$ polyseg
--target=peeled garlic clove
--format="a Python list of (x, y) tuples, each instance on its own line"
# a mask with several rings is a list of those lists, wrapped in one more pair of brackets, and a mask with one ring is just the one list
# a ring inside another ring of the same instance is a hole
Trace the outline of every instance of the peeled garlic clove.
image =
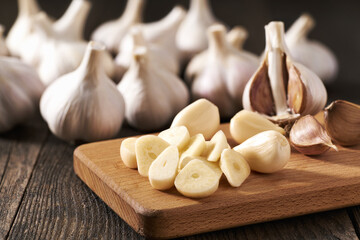
[(286, 33), (285, 37), (287, 45), (294, 60), (302, 64), (313, 71), (322, 80), (326, 83), (332, 81), (336, 78), (338, 70), (338, 63), (336, 58), (333, 52), (323, 44), (319, 42), (313, 40), (309, 40), (307, 37), (309, 33), (315, 25), (314, 19), (308, 14), (302, 14), (290, 28)]
[(236, 26), (227, 33), (226, 38), (230, 45), (239, 50), (241, 50), (243, 49), (243, 45), (247, 38), (248, 38), (248, 34), (247, 30), (243, 27), (239, 26)]
[(325, 109), (324, 115), (325, 121), (325, 127), (328, 133), (333, 140), (344, 146), (349, 146), (356, 145), (360, 143), (360, 105), (355, 104), (344, 100), (336, 100), (329, 105)]
[(190, 135), (186, 127), (184, 126), (180, 126), (176, 127), (170, 128), (161, 132), (160, 132), (158, 136), (169, 143), (170, 145), (174, 145), (178, 147), (179, 151), (183, 150), (186, 147), (190, 140)]
[(120, 155), (123, 162), (127, 167), (132, 168), (137, 168), (137, 163), (135, 149), (135, 144), (138, 138), (132, 137), (131, 137), (122, 141), (120, 148)]
[(206, 158), (199, 156), (188, 156), (184, 158), (179, 163), (178, 170), (181, 171), (187, 164), (196, 159), (199, 160), (203, 161), (206, 165), (210, 167), (210, 168), (218, 175), (219, 181), (221, 177), (223, 172), (222, 171), (220, 168), (218, 163), (216, 162), (209, 162)]
[(206, 148), (202, 155), (203, 156), (209, 161), (212, 162), (217, 162), (220, 158), (221, 154), (225, 148), (226, 149), (229, 148), (229, 143), (228, 145), (227, 139), (223, 131), (221, 130), (220, 130), (211, 138), (210, 143), (210, 147)]
[(272, 173), (280, 170), (286, 165), (290, 158), (291, 150), (290, 145), (288, 141), (282, 134), (278, 132), (273, 130), (269, 130), (260, 133), (248, 139), (244, 142), (238, 146), (234, 147), (234, 150), (241, 154), (245, 159), (248, 163), (251, 169), (258, 172), (265, 173)]
[(220, 117), (218, 108), (213, 104), (209, 101), (205, 99), (199, 99), (186, 107), (177, 114), (172, 122), (171, 127), (181, 126), (185, 126), (188, 130), (191, 137), (199, 133), (204, 135), (205, 139), (209, 139), (215, 134), (218, 129), (220, 125)]
[[(233, 116), (238, 111), (242, 108), (242, 94), (247, 82), (255, 71), (258, 65), (258, 59), (253, 55), (244, 51), (238, 51), (229, 44), (226, 39), (226, 30), (224, 26), (217, 24), (218, 25), (211, 26), (208, 31), (209, 47), (206, 54), (207, 58), (204, 65), (203, 63), (201, 67), (192, 66), (193, 64), (197, 65), (198, 60), (196, 60), (197, 56), (189, 63), (187, 73), (192, 72), (193, 81), (191, 90), (194, 98), (205, 98), (209, 100), (219, 107), (220, 115), (225, 118)], [(203, 54), (198, 56), (202, 59)]]
[(237, 143), (241, 143), (245, 141), (251, 137), (261, 132), (269, 130), (274, 130), (284, 135), (285, 134), (285, 130), (270, 121), (261, 115), (257, 113), (246, 110), (242, 110), (233, 117), (230, 122), (230, 133), (233, 138)]
[(266, 45), (265, 56), (259, 68), (246, 85), (243, 96), (243, 103), (244, 109), (258, 112), (267, 116), (273, 121), (278, 122), (283, 122), (292, 121), (300, 116), (309, 114), (313, 115), (319, 112), (325, 106), (327, 98), (327, 92), (322, 82), (318, 76), (309, 69), (298, 63), (293, 61), (290, 55), (284, 39), (284, 26), (282, 22), (272, 22), (265, 26), (266, 36)]
[(157, 67), (153, 63), (145, 47), (140, 47), (135, 49), (133, 62), (121, 81), (118, 86), (119, 91), (123, 94), (126, 105), (126, 118), (129, 124), (141, 130), (155, 130), (165, 126), (180, 110), (186, 106), (189, 100), (189, 94), (185, 85), (175, 74)]
[(41, 82), (35, 70), (31, 67), (23, 63), (19, 59), (2, 56), (0, 59), (0, 67), (1, 65), (0, 75), (0, 133), (9, 130), (17, 124), (23, 122), (35, 113), (38, 107), (38, 103), (41, 95), (44, 89), (44, 85)]
[(217, 21), (213, 15), (210, 5), (208, 0), (191, 0), (189, 10), (185, 18), (181, 24), (176, 35), (176, 43), (177, 47), (181, 53), (181, 57), (183, 61), (187, 61), (197, 54), (206, 49), (208, 45), (208, 41), (206, 33), (208, 27), (215, 23)]
[(142, 13), (145, 1), (146, 0), (128, 0), (127, 4), (125, 8), (124, 12), (121, 17), (116, 20), (111, 21), (104, 23), (97, 28), (92, 35), (91, 39), (102, 42), (106, 45), (107, 49), (115, 53), (117, 53), (121, 42), (123, 38), (126, 34), (130, 28), (132, 26), (142, 21)]
[(8, 56), (9, 54), (8, 48), (7, 48), (3, 33), (4, 33), (4, 26), (2, 25), (0, 25), (0, 56)]
[(200, 156), (204, 150), (205, 148), (205, 140), (202, 134), (198, 134), (190, 138), (190, 140), (187, 145), (183, 150), (181, 153), (180, 160), (181, 163), (183, 159), (189, 156), (194, 156), (192, 157)]
[(289, 139), (292, 146), (297, 150), (302, 153), (306, 155), (317, 155), (327, 151), (331, 148), (333, 148), (337, 151), (336, 145), (332, 144), (331, 139), (321, 124), (311, 115), (308, 115), (298, 119), (292, 127), (289, 135)]
[(116, 135), (120, 129), (123, 121), (125, 104), (122, 96), (117, 89), (115, 84), (107, 76), (103, 66), (100, 62), (105, 49), (104, 45), (94, 42), (90, 42), (88, 46), (83, 60), (81, 64), (75, 71), (65, 75), (58, 79), (46, 89), (41, 99), (40, 106), (40, 110), (43, 117), (46, 121), (51, 131), (60, 138), (69, 141), (81, 140), (88, 141), (95, 141), (110, 138)]
[(220, 167), (222, 171), (226, 177), (230, 185), (234, 187), (239, 187), (246, 179), (250, 174), (251, 170), (249, 165), (242, 155), (239, 153), (231, 149), (226, 149), (222, 152), (220, 162)]

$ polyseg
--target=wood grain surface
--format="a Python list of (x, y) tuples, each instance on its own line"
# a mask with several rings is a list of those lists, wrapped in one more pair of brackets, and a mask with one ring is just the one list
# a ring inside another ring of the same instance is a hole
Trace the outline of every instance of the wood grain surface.
[[(253, 173), (240, 188), (231, 188), (223, 176), (217, 192), (208, 198), (198, 199), (192, 199), (181, 196), (174, 188), (164, 192), (152, 189), (147, 179), (139, 175), (136, 170), (127, 169), (120, 160), (119, 149), (122, 139), (113, 140), (83, 145), (76, 149), (74, 156), (74, 170), (81, 179), (121, 217), (139, 233), (146, 236), (160, 238), (177, 237), (226, 228), (300, 215), (360, 204), (360, 146), (352, 148), (340, 148), (340, 152), (330, 151), (318, 157), (308, 157), (293, 151), (291, 159), (286, 168), (276, 174), (263, 174)], [(222, 128), (227, 135), (230, 145), (235, 145), (228, 132), (228, 124), (223, 124)]]

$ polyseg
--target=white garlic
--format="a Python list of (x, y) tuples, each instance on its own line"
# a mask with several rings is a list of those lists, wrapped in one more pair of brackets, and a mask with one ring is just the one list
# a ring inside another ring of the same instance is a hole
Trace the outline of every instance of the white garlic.
[(206, 33), (207, 29), (213, 24), (217, 21), (213, 15), (210, 5), (208, 0), (191, 0), (189, 10), (184, 20), (181, 24), (177, 33), (176, 38), (176, 43), (177, 47), (181, 53), (182, 61), (187, 61), (191, 59), (194, 55), (206, 49), (208, 45), (208, 41)]
[(88, 141), (95, 141), (110, 138), (117, 134), (122, 124), (124, 116), (124, 101), (122, 96), (117, 89), (115, 84), (107, 76), (104, 68), (100, 61), (102, 61), (102, 54), (104, 54), (105, 46), (99, 43), (93, 42), (89, 42), (84, 58), (81, 64), (75, 71), (63, 76), (58, 79), (48, 87), (41, 98), (40, 107), (41, 114), (48, 124), (51, 131), (60, 138), (69, 141), (81, 140)]
[(119, 91), (123, 94), (126, 105), (126, 118), (129, 124), (141, 130), (155, 130), (165, 126), (180, 110), (186, 106), (189, 100), (189, 93), (184, 83), (174, 74), (157, 66), (148, 54), (146, 47), (137, 47), (134, 52), (134, 57), (129, 69), (124, 76), (118, 86)]
[(336, 57), (332, 51), (327, 47), (323, 44), (317, 41), (307, 39), (307, 34), (311, 31), (315, 24), (314, 20), (311, 16), (307, 14), (302, 14), (290, 28), (286, 33), (285, 37), (286, 43), (294, 60), (302, 64), (310, 69), (326, 83), (333, 81), (336, 77), (338, 72), (338, 63)]
[(3, 35), (4, 31), (4, 28), (1, 24), (0, 27), (0, 56), (8, 56), (9, 54), (8, 48), (7, 48), (5, 40)]
[(242, 49), (243, 51), (243, 45), (246, 40), (248, 37), (248, 33), (246, 29), (244, 27), (240, 26), (236, 26), (230, 30), (227, 34), (226, 38), (229, 43), (235, 48), (241, 51)]
[(327, 99), (327, 92), (322, 82), (317, 75), (303, 65), (292, 60), (284, 39), (284, 26), (282, 22), (272, 22), (265, 26), (266, 40), (266, 46), (264, 58), (258, 69), (247, 84), (244, 91), (243, 98), (243, 103), (244, 109), (258, 112), (265, 115), (273, 121), (278, 122), (285, 122), (292, 121), (301, 115), (314, 114), (318, 113), (325, 106)]
[(19, 60), (15, 58), (5, 57), (1, 56), (0, 61), (0, 133), (9, 130), (17, 124), (23, 122), (36, 111), (40, 97), (44, 89), (44, 87), (39, 78), (35, 70), (31, 67), (23, 63)]
[(18, 0), (18, 8), (19, 10), (17, 18), (15, 22), (10, 30), (6, 39), (6, 43), (10, 52), (14, 56), (20, 56), (19, 48), (22, 44), (25, 38), (30, 34), (32, 26), (30, 19), (40, 11), (39, 7), (36, 0)]
[(209, 47), (206, 54), (202, 53), (194, 58), (189, 64), (186, 73), (187, 77), (193, 79), (191, 91), (195, 99), (201, 98), (205, 98), (209, 100), (219, 107), (221, 117), (231, 117), (242, 108), (242, 94), (246, 84), (256, 70), (259, 62), (256, 56), (245, 51), (238, 51), (227, 42), (226, 37), (226, 29), (223, 25), (217, 24), (210, 27), (208, 31)]
[(102, 42), (106, 45), (107, 49), (115, 53), (117, 53), (120, 44), (123, 38), (126, 34), (130, 28), (132, 26), (142, 21), (142, 13), (145, 0), (128, 0), (127, 4), (125, 8), (124, 12), (121, 17), (116, 20), (110, 21), (103, 24), (98, 27), (93, 33), (91, 39)]

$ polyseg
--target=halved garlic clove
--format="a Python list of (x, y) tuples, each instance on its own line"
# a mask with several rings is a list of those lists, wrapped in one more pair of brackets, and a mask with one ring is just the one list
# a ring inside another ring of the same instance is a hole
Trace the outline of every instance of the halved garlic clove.
[(344, 100), (336, 100), (329, 105), (325, 109), (324, 115), (325, 121), (325, 127), (328, 133), (333, 140), (344, 146), (348, 146), (355, 145), (360, 143), (360, 105), (355, 104)]
[(180, 126), (176, 127), (170, 128), (161, 132), (160, 132), (158, 136), (166, 141), (171, 145), (174, 145), (178, 147), (179, 151), (183, 150), (188, 144), (190, 140), (190, 136), (189, 132), (185, 126)]
[(226, 149), (222, 152), (219, 165), (222, 171), (226, 177), (230, 185), (234, 187), (239, 187), (246, 179), (250, 174), (251, 170), (249, 165), (242, 155), (239, 153), (231, 149)]
[(314, 114), (318, 113), (325, 106), (327, 99), (327, 92), (322, 82), (318, 76), (309, 69), (302, 65), (293, 61), (290, 55), (284, 39), (284, 26), (282, 22), (272, 22), (265, 26), (266, 38), (266, 45), (265, 56), (259, 68), (246, 85), (243, 96), (243, 105), (245, 109), (258, 112), (265, 115), (274, 122), (284, 122), (293, 121), (301, 115)]
[(204, 150), (205, 148), (205, 140), (203, 135), (202, 134), (198, 134), (196, 135), (191, 137), (190, 140), (187, 145), (183, 150), (181, 153), (180, 160), (181, 163), (183, 159), (189, 156), (194, 156), (192, 157), (200, 156)]
[(318, 155), (329, 150), (331, 147), (337, 151), (337, 147), (331, 142), (331, 139), (324, 128), (314, 117), (310, 115), (306, 115), (306, 116), (299, 118), (292, 127), (289, 135), (289, 139), (292, 146), (297, 150), (302, 153), (306, 155)]
[(224, 149), (228, 149), (229, 147), (229, 143), (228, 145), (227, 139), (223, 131), (221, 130), (219, 130), (211, 139), (209, 143), (202, 154), (208, 161), (212, 162), (216, 162), (220, 159), (221, 153), (222, 153)]
[(121, 159), (123, 162), (127, 167), (136, 169), (137, 167), (137, 163), (135, 149), (135, 144), (138, 138), (134, 137), (130, 137), (122, 141), (120, 148), (120, 153)]
[(202, 161), (208, 166), (217, 174), (219, 179), (220, 179), (223, 173), (219, 166), (218, 162), (209, 162), (206, 158), (199, 156), (188, 156), (184, 158), (179, 163), (178, 170), (181, 171), (187, 164), (196, 159)]

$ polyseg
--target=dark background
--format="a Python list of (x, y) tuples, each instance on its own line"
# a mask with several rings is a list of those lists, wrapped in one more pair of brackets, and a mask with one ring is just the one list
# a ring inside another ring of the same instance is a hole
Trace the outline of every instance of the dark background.
[[(263, 51), (264, 45), (264, 25), (273, 20), (283, 20), (287, 29), (297, 18), (301, 13), (306, 12), (310, 13), (316, 20), (316, 28), (310, 33), (310, 38), (318, 40), (322, 42), (332, 49), (338, 58), (340, 66), (340, 71), (338, 77), (334, 83), (327, 86), (330, 100), (340, 98), (360, 103), (360, 1), (354, 0), (344, 1), (324, 1), (304, 0), (300, 1), (278, 0), (216, 0), (211, 0), (213, 11), (217, 18), (224, 22), (229, 26), (242, 25), (249, 31), (249, 37), (244, 48), (259, 55)], [(107, 20), (117, 18), (122, 12), (125, 5), (126, 1), (122, 0), (91, 0), (92, 4), (92, 8), (87, 22), (85, 34), (87, 39), (93, 30), (101, 23)], [(148, 0), (144, 12), (144, 21), (146, 22), (158, 20), (167, 14), (175, 4), (179, 4), (187, 8), (189, 0)], [(0, 22), (9, 30), (17, 15), (17, 1), (11, 0), (0, 0)], [(67, 0), (60, 1), (38, 0), (40, 6), (50, 15), (56, 18), (61, 16), (71, 1)]]

